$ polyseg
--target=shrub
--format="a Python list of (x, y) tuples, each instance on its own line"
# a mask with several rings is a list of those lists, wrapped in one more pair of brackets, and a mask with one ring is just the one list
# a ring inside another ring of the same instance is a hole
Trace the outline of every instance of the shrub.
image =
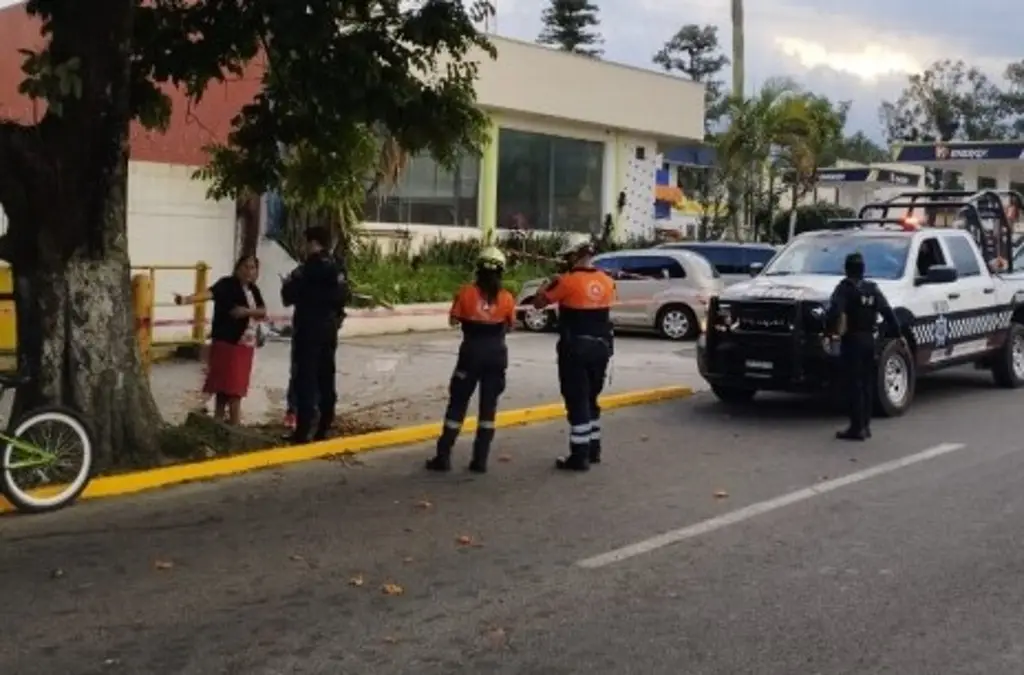
[[(373, 239), (362, 239), (356, 245), (348, 262), (355, 292), (370, 296), (379, 302), (390, 304), (448, 301), (460, 285), (472, 279), (476, 259), (485, 244), (479, 238), (447, 239), (437, 237), (426, 242), (414, 253), (410, 241), (406, 240), (389, 245)], [(553, 275), (556, 269), (554, 263), (559, 252), (569, 241), (569, 235), (565, 233), (516, 232), (503, 234), (495, 243), (509, 257), (509, 266), (505, 274), (505, 287), (516, 295), (526, 281)], [(629, 237), (625, 241), (604, 246), (604, 250), (619, 250), (629, 248), (648, 248), (656, 243), (653, 238)]]

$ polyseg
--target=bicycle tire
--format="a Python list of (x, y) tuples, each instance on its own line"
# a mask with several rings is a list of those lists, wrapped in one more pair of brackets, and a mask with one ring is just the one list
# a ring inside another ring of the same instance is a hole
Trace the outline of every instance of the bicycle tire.
[(36, 497), (24, 491), (14, 480), (8, 468), (14, 446), (10, 443), (4, 443), (0, 461), (0, 491), (17, 510), (24, 513), (41, 513), (59, 510), (73, 503), (87, 487), (91, 479), (94, 460), (94, 440), (90, 428), (77, 412), (62, 406), (43, 406), (32, 410), (22, 416), (18, 422), (9, 426), (8, 437), (19, 438), (34, 425), (43, 422), (57, 422), (71, 429), (81, 442), (82, 450), (82, 462), (73, 479), (63, 490), (49, 497)]

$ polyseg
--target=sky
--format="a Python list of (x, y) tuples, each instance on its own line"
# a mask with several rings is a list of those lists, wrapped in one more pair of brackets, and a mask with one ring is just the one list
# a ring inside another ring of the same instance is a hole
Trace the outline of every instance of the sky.
[[(1008, 63), (1022, 57), (1020, 46), (1023, 14), (1018, 0), (855, 0), (746, 0), (747, 89), (752, 90), (772, 76), (789, 76), (808, 89), (838, 100), (853, 100), (848, 130), (863, 131), (876, 140), (882, 139), (877, 109), (883, 100), (895, 100), (910, 74), (941, 58), (962, 59), (999, 78)], [(731, 51), (730, 0), (592, 0), (600, 9), (606, 59), (643, 67), (652, 67), (651, 57), (680, 26), (690, 23), (719, 25), (724, 50)], [(540, 15), (549, 0), (491, 0), (497, 10), (497, 33), (509, 37), (534, 41), (540, 30)], [(0, 0), (0, 7), (14, 4), (14, 0)]]
[[(895, 100), (911, 73), (919, 72), (937, 59), (962, 59), (999, 78), (1009, 62), (1021, 59), (1021, 31), (1023, 15), (1020, 0), (973, 0), (969, 3), (945, 0), (745, 0), (747, 89), (752, 90), (772, 76), (789, 76), (808, 89), (838, 100), (853, 100), (848, 130), (861, 131), (880, 141), (882, 133), (877, 111), (882, 100)], [(717, 25), (725, 51), (731, 50), (730, 0), (592, 0), (600, 9), (606, 59), (651, 68), (651, 56), (681, 26), (689, 23)], [(548, 0), (492, 0), (497, 9), (497, 33), (510, 37), (534, 41), (540, 30), (540, 15)]]

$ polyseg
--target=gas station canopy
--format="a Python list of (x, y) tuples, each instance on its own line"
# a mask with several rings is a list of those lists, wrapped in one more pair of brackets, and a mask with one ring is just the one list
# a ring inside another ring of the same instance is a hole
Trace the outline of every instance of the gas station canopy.
[(918, 174), (883, 168), (869, 167), (851, 167), (847, 168), (837, 167), (820, 169), (816, 173), (816, 179), (820, 187), (845, 185), (859, 187), (866, 191), (889, 187), (918, 188), (922, 177)]
[(987, 188), (994, 188), (1001, 191), (1012, 190), (1022, 191), (1024, 187), (1024, 142), (978, 141), (941, 143), (911, 143), (893, 146), (895, 162), (960, 173), (966, 190), (974, 191)]

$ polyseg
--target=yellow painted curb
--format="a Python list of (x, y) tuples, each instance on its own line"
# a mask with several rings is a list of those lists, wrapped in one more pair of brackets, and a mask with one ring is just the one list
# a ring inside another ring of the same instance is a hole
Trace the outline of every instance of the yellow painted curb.
[[(356, 454), (384, 448), (432, 440), (440, 434), (442, 424), (430, 423), (353, 436), (341, 437), (301, 446), (291, 446), (260, 451), (223, 458), (97, 478), (92, 481), (79, 499), (91, 499), (130, 494), (178, 484), (227, 476), (341, 454)], [(689, 397), (695, 392), (687, 387), (665, 387), (602, 396), (599, 404), (606, 410)], [(496, 421), (497, 428), (508, 428), (561, 418), (566, 414), (562, 402), (520, 409), (499, 412)], [(466, 419), (463, 431), (475, 431), (478, 419), (471, 417)], [(0, 497), (0, 513), (12, 511), (13, 507)]]

